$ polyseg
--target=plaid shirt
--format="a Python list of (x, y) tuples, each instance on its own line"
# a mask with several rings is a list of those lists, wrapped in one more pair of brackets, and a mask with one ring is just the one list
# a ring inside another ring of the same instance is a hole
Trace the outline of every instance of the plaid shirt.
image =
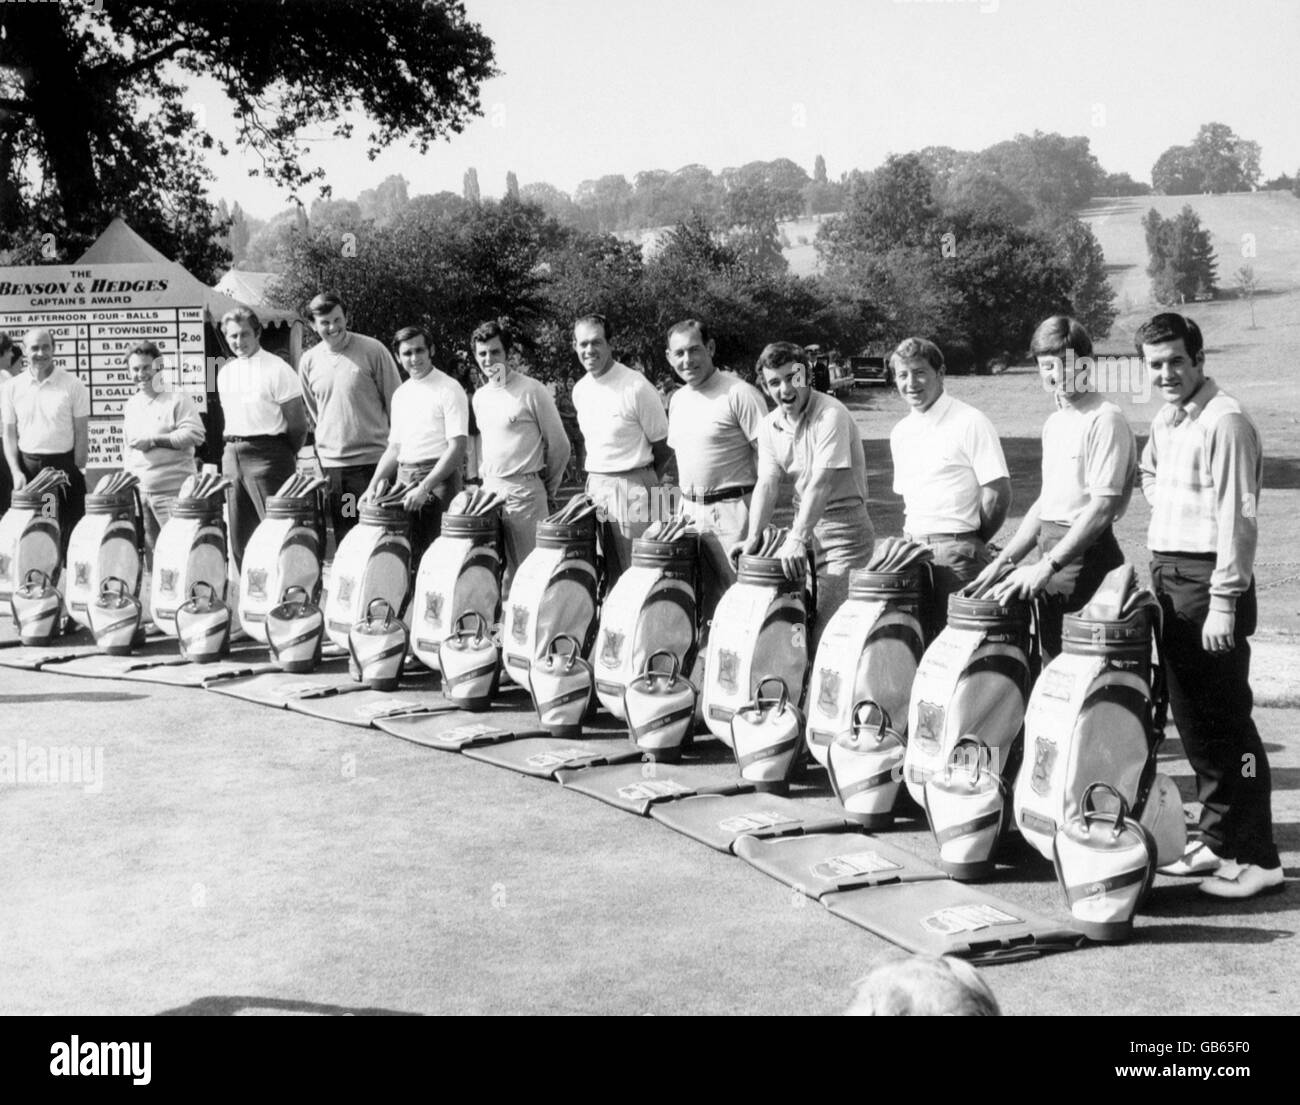
[(1153, 509), (1148, 534), (1148, 547), (1156, 552), (1212, 554), (1217, 558), (1210, 585), (1211, 609), (1234, 612), (1237, 597), (1250, 586), (1257, 543), (1257, 503), (1262, 484), (1263, 454), (1258, 430), (1235, 398), (1221, 391), (1208, 376), (1199, 390), (1181, 406), (1168, 404), (1156, 415), (1140, 463), (1142, 491)]

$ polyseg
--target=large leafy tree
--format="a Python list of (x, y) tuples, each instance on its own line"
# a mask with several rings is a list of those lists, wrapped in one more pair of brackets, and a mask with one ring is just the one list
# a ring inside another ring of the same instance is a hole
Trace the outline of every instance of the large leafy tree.
[(1153, 184), (1156, 191), (1167, 195), (1182, 195), (1200, 193), (1224, 193), (1250, 190), (1258, 183), (1260, 175), (1260, 147), (1258, 143), (1238, 136), (1225, 124), (1209, 123), (1201, 126), (1191, 145), (1170, 147), (1162, 153), (1152, 169)]
[(1150, 209), (1143, 221), (1149, 256), (1147, 272), (1152, 278), (1152, 293), (1157, 302), (1167, 305), (1182, 304), (1199, 297), (1213, 297), (1217, 290), (1217, 259), (1212, 247), (1210, 232), (1201, 227), (1199, 217), (1190, 206), (1184, 206), (1181, 212), (1172, 219), (1163, 219), (1155, 208)]
[(186, 263), (199, 275), (210, 278), (227, 257), (215, 211), (203, 192), (209, 177), (202, 158), (215, 144), (185, 100), (187, 75), (214, 77), (229, 98), (239, 140), (261, 155), (260, 172), (296, 194), (324, 174), (304, 157), (303, 127), (331, 127), (335, 136), (350, 137), (357, 111), (373, 122), (365, 141), (370, 154), (406, 136), (422, 151), (437, 138), (459, 131), (479, 109), (478, 85), (494, 73), (492, 43), (467, 16), (460, 0), (388, 0), (383, 4), (357, 5), (348, 0), (136, 0), (105, 4), (0, 4), (0, 247), (21, 254), (52, 233), (59, 258), (74, 256), (119, 210), (155, 245)]

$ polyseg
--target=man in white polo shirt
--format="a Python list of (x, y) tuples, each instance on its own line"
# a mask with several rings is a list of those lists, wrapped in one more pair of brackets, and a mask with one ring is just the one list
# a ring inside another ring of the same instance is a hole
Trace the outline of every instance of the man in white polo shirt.
[(426, 329), (417, 325), (400, 329), (393, 339), (399, 360), (410, 376), (394, 393), (389, 442), (362, 499), (369, 499), (381, 479), (415, 484), (402, 504), (412, 515), (412, 568), (416, 569), (426, 549), (439, 534), (442, 513), (461, 486), (460, 472), (468, 433), (468, 399), (462, 386), (432, 364), (433, 343)]
[(607, 518), (609, 538), (605, 550), (607, 587), (613, 584), (629, 565), (632, 541), (643, 533), (652, 519), (652, 510), (659, 505), (653, 494), (673, 454), (668, 445), (668, 422), (660, 397), (644, 376), (615, 360), (610, 343), (613, 335), (605, 317), (591, 314), (574, 322), (574, 350), (587, 373), (573, 387), (572, 398), (586, 447), (587, 493), (603, 508)]
[(337, 292), (321, 292), (307, 306), (320, 343), (303, 353), (297, 367), (309, 420), (314, 429), (315, 443), (323, 474), (329, 482), (329, 509), (336, 545), (357, 522), (357, 503), (373, 477), (375, 467), (385, 450), (389, 433), (392, 396), (402, 381), (393, 356), (380, 340), (350, 331), (344, 305)]
[(1063, 618), (1086, 605), (1107, 573), (1125, 562), (1112, 527), (1121, 519), (1130, 501), (1137, 472), (1136, 438), (1121, 409), (1096, 390), (1091, 367), (1092, 341), (1080, 322), (1067, 316), (1053, 316), (1040, 324), (1031, 341), (1031, 352), (1037, 357), (1042, 385), (1052, 392), (1057, 408), (1044, 423), (1042, 438), (1042, 477), (1040, 494), (999, 556), (976, 577), (978, 586), (996, 577), (1006, 562), (1018, 563), (1037, 547), (1040, 555), (1034, 563), (1021, 566), (987, 592), (998, 601), (1015, 598), (1035, 601), (1041, 649), (1045, 663), (1060, 653)]
[(481, 436), (481, 470), (484, 489), (506, 497), (502, 515), (505, 555), (503, 595), (507, 594), (516, 569), (536, 544), (536, 525), (548, 515), (550, 503), (556, 501), (572, 450), (553, 398), (544, 384), (513, 369), (509, 359), (513, 343), (511, 332), (500, 320), (484, 322), (473, 331), (471, 342), (474, 357), (485, 383), (473, 393), (472, 404)]
[(28, 370), (14, 377), (0, 392), (0, 421), (3, 425), (4, 451), (14, 490), (20, 490), (46, 466), (66, 472), (70, 485), (59, 493), (57, 507), (64, 560), (72, 530), (84, 515), (86, 490), (84, 469), (88, 459), (90, 402), (88, 387), (75, 375), (54, 364), (54, 340), (49, 330), (33, 329), (26, 333), (23, 344)]
[(808, 551), (814, 552), (817, 575), (817, 613), (812, 648), (828, 620), (847, 595), (849, 572), (868, 563), (874, 542), (874, 529), (867, 510), (868, 492), (865, 459), (860, 433), (847, 408), (835, 398), (809, 387), (810, 368), (805, 350), (789, 341), (768, 344), (756, 363), (767, 393), (778, 405), (760, 424), (758, 439), (758, 478), (745, 539), (730, 549), (733, 560), (758, 548), (763, 532), (776, 509), (782, 477), (793, 476), (795, 514), (788, 537), (775, 556), (783, 561), (787, 578), (796, 579), (803, 575)]
[(940, 348), (926, 339), (911, 337), (900, 343), (889, 359), (897, 389), (911, 411), (891, 429), (890, 444), (894, 470), (894, 491), (903, 496), (905, 508), (904, 529), (908, 539), (928, 545), (933, 555), (933, 592), (924, 616), (926, 640), (932, 640), (946, 623), (947, 598), (973, 580), (993, 558), (985, 543), (1001, 528), (1011, 501), (1011, 485), (1003, 451), (991, 421), (981, 411), (945, 393), (945, 364)]
[(702, 321), (687, 318), (667, 331), (667, 360), (686, 386), (675, 391), (670, 399), (668, 443), (676, 456), (684, 510), (700, 534), (701, 614), (706, 624), (711, 618), (722, 595), (736, 576), (727, 552), (745, 533), (753, 490), (757, 480), (757, 440), (760, 421), (767, 415), (767, 406), (757, 389), (731, 372), (718, 370), (714, 363), (715, 345)]
[(241, 570), (244, 550), (265, 513), (266, 501), (296, 470), (296, 457), (306, 435), (306, 415), (298, 377), (285, 361), (260, 347), (261, 323), (255, 313), (245, 307), (226, 312), (221, 321), (221, 331), (234, 356), (219, 369), (217, 384), (224, 420), (225, 443), (222, 470), (233, 486), (226, 492), (231, 550), (236, 570)]

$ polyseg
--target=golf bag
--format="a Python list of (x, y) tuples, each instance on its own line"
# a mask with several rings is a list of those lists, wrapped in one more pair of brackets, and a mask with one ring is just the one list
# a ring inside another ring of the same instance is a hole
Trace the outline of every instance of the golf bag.
[(1030, 615), (1028, 604), (1016, 601), (1003, 605), (990, 600), (951, 595), (948, 622), (923, 655), (911, 691), (904, 779), (912, 797), (921, 804), (925, 781), (945, 768), (959, 739), (974, 738), (990, 749), (991, 769), (1005, 780), (1013, 779), (1024, 726), (1025, 707), (1031, 682)]
[(219, 496), (198, 498), (182, 497), (174, 501), (170, 516), (162, 527), (156, 542), (151, 587), (151, 614), (154, 624), (166, 635), (177, 637), (176, 616), (178, 608), (190, 598), (196, 584), (202, 583), (224, 605), (228, 584), (227, 538), (223, 513), (224, 499)]
[(710, 731), (730, 746), (732, 716), (743, 706), (754, 701), (761, 679), (778, 678), (787, 689), (787, 698), (797, 710), (801, 701), (808, 665), (808, 633), (815, 614), (816, 577), (811, 555), (804, 580), (790, 581), (786, 576), (779, 558), (741, 555), (736, 582), (724, 593), (715, 613), (708, 648), (702, 692), (705, 721)]
[(477, 614), (488, 627), (497, 623), (501, 604), (501, 586), (504, 568), (500, 511), (493, 510), (485, 514), (443, 514), (440, 533), (423, 555), (417, 572), (412, 619), (411, 650), (420, 661), (433, 670), (440, 670), (439, 650), (442, 641), (453, 634), (462, 617), (468, 613)]
[(266, 514), (254, 531), (244, 552), (239, 587), (239, 622), (251, 639), (269, 644), (267, 622), (269, 611), (280, 603), (289, 588), (300, 588), (312, 602), (319, 601), (322, 584), (322, 565), (325, 549), (324, 499), (319, 491), (306, 497), (274, 495), (266, 499)]
[[(893, 823), (893, 811), (902, 783), (905, 740), (893, 727), (890, 714), (875, 702), (864, 700), (855, 704), (851, 712), (851, 728), (837, 733), (827, 750), (827, 768), (833, 791), (850, 819), (871, 830), (887, 828)], [(872, 725), (873, 714), (879, 720)]]
[(132, 595), (138, 596), (143, 582), (144, 556), (144, 526), (139, 490), (132, 486), (113, 494), (91, 494), (86, 497), (85, 514), (74, 528), (70, 538), (67, 555), (69, 574), (65, 584), (69, 617), (88, 628), (91, 623), (89, 608), (99, 599), (102, 582), (111, 578), (124, 582)]
[[(1183, 853), (1186, 838), (1180, 803), (1169, 811), (1171, 783), (1157, 782), (1156, 751), (1162, 739), (1167, 703), (1162, 672), (1152, 661), (1153, 640), (1158, 639), (1160, 608), (1151, 592), (1134, 588), (1132, 566), (1124, 565), (1109, 573), (1086, 608), (1063, 619), (1062, 652), (1048, 664), (1034, 686), (1025, 719), (1025, 761), (1014, 788), (1015, 821), (1026, 840), (1042, 855), (1050, 858), (1057, 830), (1079, 813), (1082, 794), (1100, 782), (1123, 798), (1127, 812), (1151, 828), (1159, 826), (1159, 863), (1171, 862)], [(1148, 796), (1155, 792), (1148, 822)]]
[(595, 650), (592, 658), (598, 699), (616, 718), (625, 719), (624, 695), (629, 683), (642, 671), (646, 659), (652, 652), (667, 651), (674, 656), (680, 669), (689, 670), (694, 658), (697, 630), (696, 581), (699, 539), (691, 533), (669, 541), (639, 538), (632, 542), (630, 567), (620, 575), (602, 604)]
[(931, 830), (939, 847), (939, 866), (954, 879), (966, 881), (987, 877), (995, 870), (992, 858), (1004, 826), (1009, 805), (1008, 787), (999, 774), (990, 769), (988, 748), (977, 741), (964, 738), (958, 741), (943, 771), (930, 777), (924, 785), (924, 806)]
[(899, 737), (906, 740), (907, 711), (916, 670), (924, 650), (920, 610), (922, 567), (916, 566), (900, 572), (879, 572), (861, 568), (850, 573), (848, 598), (831, 617), (822, 634), (813, 666), (807, 706), (808, 719), (807, 742), (814, 758), (825, 766), (830, 745), (837, 735), (851, 730), (854, 704), (868, 700), (879, 705), (889, 717), (903, 721)]
[(537, 524), (537, 545), (524, 560), (513, 579), (502, 627), (502, 654), (505, 667), (514, 681), (529, 688), (530, 671), (546, 654), (551, 642), (561, 636), (577, 640), (580, 653), (589, 653), (596, 629), (599, 580), (596, 552), (596, 518), (594, 510), (571, 522), (546, 520)]
[(386, 622), (406, 611), (411, 585), (411, 515), (400, 507), (381, 507), (366, 503), (359, 508), (359, 523), (347, 533), (336, 550), (325, 608), (327, 634), (336, 645), (349, 649), (349, 637), (357, 623), (370, 620), (369, 613), (375, 599), (383, 599), (388, 609)]
[(29, 572), (36, 570), (57, 582), (61, 566), (61, 534), (57, 513), (52, 509), (46, 509), (44, 493), (12, 492), (10, 507), (0, 519), (0, 602), (7, 606), (11, 597), (26, 581)]
[[(1110, 785), (1099, 781), (1088, 786), (1080, 797), (1079, 808), (1053, 836), (1052, 856), (1059, 882), (1076, 927), (1087, 937), (1098, 942), (1122, 942), (1131, 935), (1133, 917), (1154, 878), (1157, 865), (1156, 846), (1147, 828), (1130, 816), (1124, 797)], [(1098, 792), (1108, 792), (1113, 811), (1097, 811), (1092, 797)]]

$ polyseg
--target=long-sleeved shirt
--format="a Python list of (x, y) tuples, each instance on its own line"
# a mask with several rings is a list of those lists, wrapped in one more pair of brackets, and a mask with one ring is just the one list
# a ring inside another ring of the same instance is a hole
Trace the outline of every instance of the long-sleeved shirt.
[(323, 342), (304, 352), (297, 366), (307, 411), (314, 428), (317, 450), (323, 467), (341, 467), (374, 464), (383, 456), (389, 435), (393, 396), (402, 381), (393, 357), (380, 340), (350, 332), (342, 350), (336, 354)]
[(1147, 544), (1153, 551), (1214, 554), (1216, 560), (1210, 583), (1211, 609), (1234, 612), (1236, 600), (1251, 584), (1258, 535), (1257, 504), (1262, 484), (1263, 452), (1258, 430), (1235, 398), (1221, 391), (1210, 377), (1199, 390), (1181, 405), (1168, 404), (1153, 419), (1150, 438), (1142, 453), (1140, 472), (1143, 493), (1152, 508)]
[[(184, 480), (195, 473), (195, 448), (205, 440), (205, 432), (197, 406), (189, 396), (180, 390), (155, 392), (148, 389), (134, 393), (124, 406), (124, 427), (123, 468), (140, 479), (141, 491), (171, 494), (178, 491)], [(164, 438), (168, 445), (143, 451), (129, 447), (129, 442), (141, 438)]]
[(481, 474), (486, 478), (506, 478), (536, 472), (540, 473), (551, 500), (557, 497), (571, 453), (571, 446), (553, 398), (543, 383), (513, 370), (505, 384), (487, 383), (473, 392), (473, 407), (482, 437)]

